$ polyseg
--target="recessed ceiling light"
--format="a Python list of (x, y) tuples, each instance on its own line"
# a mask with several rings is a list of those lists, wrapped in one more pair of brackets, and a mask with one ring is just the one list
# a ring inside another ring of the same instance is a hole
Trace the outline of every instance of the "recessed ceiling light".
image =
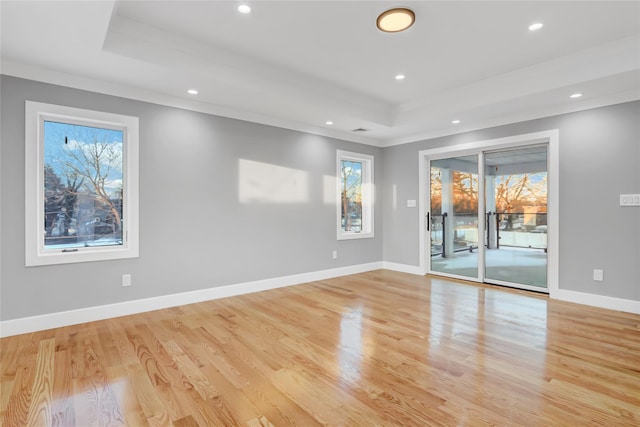
[(541, 29), (544, 25), (543, 23), (537, 22), (532, 24), (528, 27), (529, 31), (537, 31)]
[(401, 80), (405, 79), (406, 76), (403, 74), (399, 74), (395, 76), (396, 81), (397, 80)]
[(576, 99), (574, 98), (580, 98), (582, 95), (582, 93), (575, 93), (571, 95), (570, 94), (570, 98)]
[(405, 8), (395, 8), (386, 11), (379, 15), (376, 22), (377, 27), (384, 32), (400, 32), (406, 30), (414, 24), (415, 20), (415, 14), (412, 10)]
[(457, 124), (461, 123), (461, 121), (457, 119), (454, 120), (453, 119), (451, 123), (453, 124)]
[(239, 5), (237, 10), (241, 13), (243, 14), (247, 14), (251, 12), (251, 7), (245, 4), (241, 4), (243, 5)]
[(197, 95), (198, 93), (199, 92), (195, 89), (189, 89), (187, 92), (192, 95)]
[(329, 125), (330, 126), (334, 124), (334, 122), (332, 121), (326, 121), (326, 125)]

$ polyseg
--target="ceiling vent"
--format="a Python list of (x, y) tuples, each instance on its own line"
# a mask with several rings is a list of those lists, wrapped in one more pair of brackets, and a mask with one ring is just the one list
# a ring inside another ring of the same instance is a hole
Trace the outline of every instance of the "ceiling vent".
[(365, 132), (369, 131), (369, 129), (361, 128), (357, 128), (352, 130), (354, 131), (352, 132)]

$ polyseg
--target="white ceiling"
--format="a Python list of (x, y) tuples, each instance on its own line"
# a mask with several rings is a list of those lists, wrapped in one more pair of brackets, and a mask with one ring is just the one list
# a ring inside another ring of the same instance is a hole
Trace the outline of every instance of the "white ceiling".
[[(236, 10), (241, 1), (1, 1), (1, 73), (159, 103), (381, 146), (387, 146), (463, 131), (640, 99), (640, 1), (494, 1), (247, 1), (253, 12), (244, 16)], [(384, 34), (375, 28), (376, 16), (393, 6), (407, 6), (416, 12), (416, 24), (404, 33)], [(536, 20), (545, 24), (539, 32), (530, 32), (527, 27)], [(198, 88), (198, 96), (187, 95), (188, 88)], [(574, 91), (585, 94), (579, 99), (568, 98)], [(398, 72), (407, 75), (401, 82), (393, 78)], [(361, 127), (368, 132), (352, 132)]]

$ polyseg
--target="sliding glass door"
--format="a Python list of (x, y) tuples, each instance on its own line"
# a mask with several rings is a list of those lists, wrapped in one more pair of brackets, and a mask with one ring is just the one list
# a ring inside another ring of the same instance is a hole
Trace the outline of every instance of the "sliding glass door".
[(518, 284), (546, 288), (547, 284), (547, 147), (545, 145), (484, 153), (484, 159), (487, 236), (485, 258), (485, 281), (500, 284)]
[(430, 162), (430, 204), (428, 224), (430, 239), (430, 267), (431, 271), (453, 276), (467, 278), (477, 278), (479, 273), (478, 266), (479, 225), (478, 206), (479, 195), (478, 178), (478, 155), (438, 159)]
[(535, 290), (544, 290), (547, 286), (547, 144), (492, 151), (480, 151), (468, 155), (453, 157), (430, 158), (427, 164), (429, 184), (427, 219), (428, 271), (433, 274)]

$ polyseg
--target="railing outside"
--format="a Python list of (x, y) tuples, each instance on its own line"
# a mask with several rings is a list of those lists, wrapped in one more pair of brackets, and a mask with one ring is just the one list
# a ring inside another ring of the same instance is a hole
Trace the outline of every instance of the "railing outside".
[[(541, 249), (546, 251), (547, 243), (546, 235), (547, 229), (547, 213), (527, 212), (487, 212), (485, 222), (485, 246), (490, 249), (498, 249), (502, 246), (509, 247)], [(444, 237), (449, 227), (453, 226), (453, 252), (470, 251), (477, 249), (478, 241), (478, 234), (477, 215), (469, 213), (457, 213), (452, 216), (445, 212), (440, 215), (430, 215), (428, 221), (428, 228), (431, 238), (431, 256), (441, 256), (446, 257), (448, 243)], [(491, 233), (495, 233), (495, 239), (491, 238)]]

